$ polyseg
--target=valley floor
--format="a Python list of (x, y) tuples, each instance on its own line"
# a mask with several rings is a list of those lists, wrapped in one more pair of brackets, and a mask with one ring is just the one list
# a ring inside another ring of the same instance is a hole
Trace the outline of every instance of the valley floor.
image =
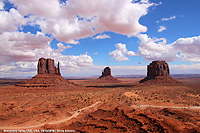
[(123, 78), (121, 83), (94, 83), (87, 80), (70, 80), (70, 81), (80, 85), (76, 88), (50, 87), (42, 88), (44, 87), (31, 88), (11, 86), (0, 86), (0, 132), (11, 129), (17, 129), (18, 130), (23, 129), (52, 130), (56, 129), (63, 130), (69, 130), (79, 132), (200, 132), (200, 78), (181, 78), (176, 80), (184, 83), (181, 85), (166, 86), (160, 85), (143, 85), (138, 83), (139, 78)]

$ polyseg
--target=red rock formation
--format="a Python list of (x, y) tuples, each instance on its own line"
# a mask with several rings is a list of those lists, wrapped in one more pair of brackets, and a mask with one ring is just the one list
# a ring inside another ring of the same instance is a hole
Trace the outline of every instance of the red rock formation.
[(169, 76), (169, 68), (168, 64), (164, 61), (154, 61), (148, 65), (147, 70), (147, 77), (151, 77), (162, 76)]
[(38, 74), (32, 78), (17, 85), (15, 86), (26, 87), (57, 87), (59, 86), (66, 87), (66, 86), (71, 88), (72, 87), (78, 86), (73, 83), (69, 81), (68, 81), (62, 77), (60, 73), (59, 62), (58, 63), (58, 67), (57, 69), (54, 65), (54, 60), (52, 59), (48, 59), (40, 58), (38, 61)]
[(168, 64), (164, 61), (152, 61), (152, 63), (150, 63), (147, 67), (147, 77), (143, 79), (140, 81), (139, 81), (140, 83), (153, 84), (167, 84), (171, 85), (176, 84), (180, 84), (180, 82), (176, 81), (176, 80), (169, 76), (169, 68)]
[(59, 62), (58, 64), (58, 68), (56, 68), (54, 64), (54, 60), (52, 59), (48, 59), (40, 58), (38, 61), (38, 74), (51, 74), (60, 75), (60, 73)]
[(104, 68), (104, 70), (102, 71), (102, 75), (97, 79), (92, 82), (101, 83), (117, 83), (121, 82), (121, 81), (115, 78), (111, 75), (111, 69), (108, 67)]
[(102, 75), (98, 78), (104, 77), (110, 75), (111, 75), (111, 69), (108, 67), (104, 68), (104, 70), (102, 71)]

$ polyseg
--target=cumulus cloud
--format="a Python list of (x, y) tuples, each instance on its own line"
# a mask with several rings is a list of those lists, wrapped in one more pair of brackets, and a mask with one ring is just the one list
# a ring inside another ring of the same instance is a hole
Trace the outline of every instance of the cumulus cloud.
[(101, 35), (99, 35), (93, 38), (94, 39), (103, 39), (110, 38), (110, 36), (105, 34)]
[(56, 53), (60, 53), (66, 49), (71, 48), (73, 47), (69, 45), (66, 46), (61, 43), (58, 43), (57, 45), (58, 49), (54, 51), (56, 51)]
[(136, 54), (132, 51), (128, 51), (126, 47), (126, 44), (118, 43), (116, 44), (115, 45), (115, 46), (117, 49), (111, 52), (109, 52), (109, 55), (112, 56), (112, 59), (115, 59), (117, 62), (129, 60), (129, 58), (124, 55), (132, 56), (136, 56)]
[(197, 37), (180, 38), (176, 41), (173, 43), (174, 47), (174, 49), (177, 49), (180, 53), (177, 54), (177, 57), (185, 61), (187, 61), (200, 62), (200, 36), (195, 36)]
[(45, 17), (49, 18), (51, 17), (55, 17), (59, 16), (59, 13), (61, 13), (61, 8), (62, 10), (60, 3), (59, 5), (59, 0), (43, 0), (42, 2), (39, 0), (30, 0), (32, 1), (24, 0), (8, 0), (13, 3), (14, 3), (20, 13), (25, 16), (31, 14), (35, 15), (39, 17)]
[(45, 51), (49, 49), (50, 45), (49, 43), (52, 39), (48, 37), (47, 37), (43, 34), (38, 32), (36, 35), (31, 34), (30, 32), (26, 33), (22, 32), (17, 32), (5, 32), (1, 34), (0, 35), (0, 57), (1, 63), (5, 63), (19, 61), (33, 61), (37, 59), (40, 53), (40, 49), (41, 51)]
[(0, 34), (7, 31), (15, 31), (19, 28), (21, 27), (19, 26), (26, 24), (26, 19), (16, 10), (12, 8), (9, 12), (5, 11), (0, 11), (0, 26), (1, 26), (0, 30)]
[(80, 42), (76, 41), (83, 38), (91, 37), (95, 34), (91, 26), (91, 23), (85, 20), (80, 20), (76, 19), (71, 22), (67, 19), (59, 18), (56, 19), (53, 18), (49, 19), (38, 19), (36, 22), (40, 27), (44, 33), (52, 34), (53, 36), (53, 37), (62, 42), (65, 42), (71, 44), (77, 44)]
[(75, 68), (78, 69), (81, 67), (85, 66), (89, 66), (93, 64), (93, 59), (88, 55), (87, 54), (79, 55), (73, 56), (75, 55), (64, 55), (60, 53), (67, 48), (71, 48), (71, 46), (66, 46), (61, 43), (57, 43), (58, 49), (55, 50), (51, 48), (50, 43), (52, 39), (44, 35), (43, 33), (39, 32), (35, 35), (30, 33), (19, 32), (15, 31), (17, 32), (5, 32), (2, 34), (0, 34), (0, 63), (1, 61), (0, 68), (1, 70), (5, 70), (2, 73), (3, 75), (10, 71), (21, 72), (21, 73), (26, 72), (36, 72), (36, 65), (34, 65), (40, 57), (48, 58), (52, 58), (60, 62), (62, 67), (67, 71)]
[(76, 44), (74, 45), (79, 44), (79, 41), (75, 40), (74, 40), (73, 39), (66, 42), (70, 44)]
[(153, 60), (164, 60), (168, 62), (174, 61), (177, 58), (186, 61), (200, 62), (200, 36), (195, 37), (181, 38), (180, 38), (176, 41), (174, 43), (168, 44), (165, 38), (150, 38), (148, 35), (144, 34), (138, 34), (137, 36), (140, 40), (140, 45), (138, 49), (138, 54), (142, 56), (143, 56), (143, 58), (150, 61)]
[(128, 56), (137, 56), (137, 54), (135, 52), (131, 51), (127, 51), (126, 54)]
[(29, 1), (25, 0), (8, 0), (16, 6), (18, 11), (23, 15), (29, 15), (29, 19), (31, 24), (38, 24), (43, 32), (46, 33), (51, 34), (59, 41), (73, 44), (77, 44), (79, 39), (91, 37), (98, 33), (102, 33), (105, 31), (110, 31), (118, 33), (129, 36), (132, 36), (138, 33), (147, 31), (147, 27), (144, 26), (139, 23), (140, 18), (148, 13), (148, 8), (157, 4), (151, 3), (147, 0), (138, 1), (126, 0), (113, 0), (109, 1), (105, 0), (86, 0), (84, 1), (80, 0), (72, 1), (74, 0), (69, 0), (65, 3), (61, 3), (57, 0), (42, 0), (44, 1), (36, 0)]
[[(1, 75), (13, 74), (14, 71), (15, 74), (36, 73), (36, 66), (38, 58), (42, 57), (47, 58), (53, 58), (57, 61), (60, 61), (61, 65), (66, 71), (74, 69), (78, 70), (82, 67), (90, 66), (93, 65), (93, 60), (90, 56), (86, 54), (74, 55), (64, 55), (60, 52), (72, 47), (69, 45), (65, 46), (62, 42), (57, 44), (58, 49), (51, 49), (50, 43), (53, 37), (58, 38), (58, 40), (72, 44), (77, 44), (79, 43), (78, 39), (87, 37), (95, 35), (93, 29), (87, 27), (91, 27), (90, 21), (85, 20), (79, 21), (76, 15), (76, 13), (71, 16), (71, 13), (66, 11), (71, 9), (65, 9), (68, 8), (64, 4), (60, 4), (57, 0), (45, 0), (43, 4), (38, 0), (29, 1), (23, 0), (9, 0), (15, 5), (17, 9), (12, 8), (8, 11), (3, 10), (4, 4), (1, 0), (0, 3), (0, 26), (1, 24), (0, 33), (0, 65)], [(18, 30), (23, 28), (22, 26), (28, 24), (32, 26), (39, 25), (43, 32), (37, 32), (36, 34), (20, 32)], [(45, 36), (45, 33), (50, 33), (51, 37)]]
[(150, 61), (153, 60), (164, 60), (168, 62), (169, 62), (173, 61), (176, 57), (177, 50), (172, 46), (172, 44), (167, 45), (166, 43), (167, 43), (165, 38), (159, 38), (161, 39), (155, 38), (151, 39), (148, 35), (144, 34), (138, 34), (137, 37), (138, 37), (140, 41), (140, 45), (138, 49), (138, 54), (144, 58), (145, 59)]
[(162, 31), (166, 30), (166, 27), (164, 26), (159, 26), (158, 32), (162, 32)]

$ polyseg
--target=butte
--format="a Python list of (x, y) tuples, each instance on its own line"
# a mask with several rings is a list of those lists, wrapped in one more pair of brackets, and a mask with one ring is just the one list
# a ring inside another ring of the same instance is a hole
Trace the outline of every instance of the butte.
[(152, 63), (150, 63), (147, 67), (147, 77), (139, 81), (141, 83), (147, 84), (151, 84), (168, 85), (180, 85), (181, 83), (169, 76), (170, 73), (168, 64), (164, 61), (152, 61)]
[(109, 67), (105, 67), (103, 71), (102, 70), (102, 74), (97, 80), (96, 78), (95, 82), (102, 83), (117, 83), (121, 82), (121, 81), (115, 78), (111, 75), (111, 69)]
[(49, 59), (41, 58), (38, 60), (38, 64), (37, 69), (38, 74), (34, 76), (34, 77), (26, 81), (20, 83), (15, 86), (26, 87), (72, 87), (77, 86), (77, 85), (69, 81), (62, 77), (60, 72), (59, 61), (58, 63), (58, 67), (56, 68), (54, 64), (54, 60), (53, 59)]

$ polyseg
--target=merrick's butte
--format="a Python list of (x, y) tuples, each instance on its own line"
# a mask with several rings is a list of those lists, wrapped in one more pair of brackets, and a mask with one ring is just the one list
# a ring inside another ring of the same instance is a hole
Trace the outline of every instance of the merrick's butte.
[(0, 132), (75, 132), (79, 133), (88, 132), (94, 133), (103, 132), (109, 133), (122, 132), (145, 132), (155, 132), (159, 133), (178, 132), (189, 133), (196, 132), (200, 132), (200, 77), (195, 77), (191, 78), (186, 76), (185, 77), (170, 75), (170, 66), (164, 61), (152, 61), (147, 67), (147, 77), (115, 77), (111, 75), (112, 71), (112, 67), (108, 67), (102, 68), (102, 73), (97, 73), (100, 78), (66, 79), (62, 76), (59, 63), (55, 65), (54, 59), (39, 58), (38, 63), (37, 74), (30, 79), (0, 79)]

